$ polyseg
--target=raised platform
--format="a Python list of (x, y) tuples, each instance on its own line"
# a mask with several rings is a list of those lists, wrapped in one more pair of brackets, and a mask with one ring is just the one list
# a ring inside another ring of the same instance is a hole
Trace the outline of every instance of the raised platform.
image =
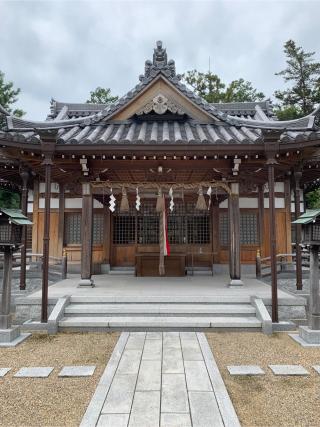
[[(228, 288), (228, 276), (223, 275), (175, 278), (158, 278), (102, 275), (98, 275), (94, 277), (96, 287), (92, 288), (84, 288), (78, 287), (79, 276), (75, 276), (57, 283), (49, 287), (49, 314), (56, 302), (64, 296), (70, 296), (70, 300), (64, 309), (59, 320), (59, 328), (71, 330), (95, 330), (120, 329), (125, 330), (148, 329), (159, 329), (163, 330), (185, 328), (193, 330), (200, 329), (217, 329), (226, 328), (231, 329), (266, 330), (261, 323), (269, 315), (265, 309), (264, 318), (259, 317), (259, 307), (253, 303), (254, 298), (260, 300), (266, 307), (271, 312), (271, 290), (270, 286), (252, 277), (247, 276), (243, 278), (244, 284), (241, 288)], [(289, 320), (299, 311), (301, 319), (305, 317), (306, 300), (279, 290), (279, 308), (280, 320)], [(21, 322), (31, 319), (37, 320), (40, 316), (41, 304), (41, 290), (17, 301), (17, 316)]]

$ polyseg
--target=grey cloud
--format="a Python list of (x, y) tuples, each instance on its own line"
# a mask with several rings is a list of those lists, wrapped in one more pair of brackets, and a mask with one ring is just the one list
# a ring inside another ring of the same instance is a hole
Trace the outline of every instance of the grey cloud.
[(99, 85), (111, 88), (113, 93), (121, 95), (133, 87), (138, 81), (138, 75), (142, 73), (145, 59), (151, 58), (155, 40), (162, 39), (170, 58), (175, 59), (178, 73), (194, 68), (207, 70), (209, 55), (211, 59), (211, 69), (227, 81), (241, 77), (251, 81), (268, 96), (283, 85), (281, 79), (273, 74), (284, 67), (283, 43), (291, 37), (308, 50), (318, 50), (320, 5), (319, 1), (163, 1), (37, 1), (4, 1), (0, 2), (0, 70), (22, 90), (18, 106), (28, 112), (27, 117), (42, 120), (48, 112), (51, 96), (59, 100), (79, 102), (86, 100), (90, 91)]

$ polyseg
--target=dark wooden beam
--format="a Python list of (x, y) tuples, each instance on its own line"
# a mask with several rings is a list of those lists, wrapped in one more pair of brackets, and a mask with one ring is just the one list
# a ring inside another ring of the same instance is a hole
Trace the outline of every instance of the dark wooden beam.
[(276, 163), (275, 159), (269, 158), (267, 162), (268, 170), (268, 176), (269, 198), (269, 228), (270, 250), (271, 273), (272, 285), (272, 322), (278, 322), (278, 306), (277, 283), (277, 275), (276, 252), (276, 225), (275, 210), (274, 181), (274, 167)]
[[(301, 227), (300, 223), (295, 225), (296, 235), (296, 240), (295, 244), (296, 254), (296, 290), (302, 290), (302, 254), (301, 245)], [(300, 183), (302, 175), (301, 170), (294, 170), (294, 193), (295, 215), (296, 220), (300, 215), (300, 202), (301, 204), (300, 195), (301, 187)]]
[(243, 285), (241, 278), (241, 264), (240, 241), (240, 220), (239, 197), (239, 183), (231, 183), (231, 194), (228, 200), (229, 228), (229, 258), (230, 276), (231, 280), (230, 282), (230, 286), (236, 286)]
[[(26, 249), (27, 243), (27, 225), (22, 226), (21, 251), (21, 256), (20, 279), (20, 289), (25, 291), (26, 287), (26, 253), (27, 247)], [(21, 210), (24, 215), (27, 216), (28, 198), (28, 189), (29, 171), (25, 169), (21, 169), (20, 174), (22, 182), (21, 197)]]
[(264, 185), (259, 185), (258, 188), (258, 232), (258, 236), (260, 252), (261, 256), (264, 256), (264, 204)]
[(64, 184), (59, 183), (59, 202), (58, 233), (58, 256), (63, 256), (64, 234), (65, 211), (65, 188)]
[(79, 284), (81, 286), (93, 286), (92, 273), (92, 242), (93, 220), (93, 200), (91, 187), (90, 182), (82, 182), (82, 210), (81, 233), (81, 280)]

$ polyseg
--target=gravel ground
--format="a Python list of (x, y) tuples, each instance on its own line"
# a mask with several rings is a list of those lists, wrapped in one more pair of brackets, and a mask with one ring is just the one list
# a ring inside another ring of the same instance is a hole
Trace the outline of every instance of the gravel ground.
[[(12, 278), (11, 287), (12, 293), (11, 291), (12, 297), (21, 297), (26, 296), (41, 289), (42, 285), (42, 279), (40, 278), (34, 278), (26, 279), (26, 289), (24, 290), (20, 290), (20, 279), (18, 278)], [(0, 294), (2, 291), (2, 275), (0, 278)], [(49, 286), (54, 283), (56, 282), (53, 281), (49, 281)]]
[[(301, 290), (297, 290), (296, 287), (296, 282), (295, 273), (289, 274), (291, 273), (278, 273), (278, 287), (285, 291), (289, 291), (291, 293), (299, 295), (304, 294), (309, 294), (310, 292), (309, 279), (309, 273), (304, 271), (303, 276), (303, 281), (302, 279), (303, 289)], [(271, 279), (270, 277), (266, 277), (261, 280), (270, 285), (271, 283)]]
[[(267, 336), (261, 333), (239, 332), (207, 333), (208, 340), (241, 423), (242, 427), (315, 427), (320, 425), (320, 405), (319, 401), (320, 375), (313, 370), (311, 366), (320, 364), (320, 348), (314, 348), (303, 349), (285, 333), (280, 333)], [(306, 377), (275, 377), (268, 366), (270, 364), (301, 364), (311, 373)], [(260, 365), (267, 374), (262, 377), (231, 377), (227, 370), (228, 365)]]
[[(119, 333), (60, 333), (54, 336), (40, 334), (34, 335), (19, 346), (13, 349), (0, 349), (0, 367), (10, 367), (14, 368), (0, 381), (0, 426), (33, 427), (48, 426), (52, 427), (73, 426), (78, 426), (108, 361), (119, 336)], [(64, 365), (93, 365), (97, 367), (92, 377), (78, 378), (58, 378), (58, 374)], [(30, 379), (12, 377), (22, 366), (50, 366), (56, 368), (48, 378)]]

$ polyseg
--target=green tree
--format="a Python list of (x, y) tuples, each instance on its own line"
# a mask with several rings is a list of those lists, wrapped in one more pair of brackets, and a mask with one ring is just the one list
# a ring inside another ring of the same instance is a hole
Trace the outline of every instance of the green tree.
[(275, 98), (280, 101), (276, 112), (279, 119), (284, 120), (301, 117), (310, 113), (313, 109), (314, 104), (320, 102), (320, 62), (316, 62), (314, 58), (315, 52), (306, 52), (292, 40), (288, 40), (284, 45), (284, 51), (286, 58), (286, 68), (275, 74), (284, 78), (285, 83), (291, 83), (291, 87), (282, 91), (275, 91)]
[(259, 101), (265, 98), (264, 94), (253, 88), (252, 83), (241, 78), (233, 81), (228, 85), (222, 82), (219, 76), (209, 71), (204, 73), (196, 70), (192, 70), (186, 72), (183, 76), (183, 80), (194, 89), (195, 93), (204, 98), (208, 103), (229, 102)]
[(118, 96), (113, 96), (111, 93), (111, 89), (109, 88), (105, 88), (97, 87), (95, 90), (90, 92), (90, 99), (89, 99), (85, 102), (87, 103), (106, 104), (114, 102), (118, 99)]
[(305, 194), (307, 209), (316, 209), (320, 208), (320, 188), (318, 188)]
[(16, 103), (18, 99), (18, 96), (21, 90), (17, 87), (15, 90), (13, 82), (6, 82), (5, 79), (5, 75), (4, 73), (0, 71), (0, 104), (4, 109), (13, 114), (19, 117), (23, 116), (25, 113), (23, 110), (19, 109), (12, 109), (12, 104)]
[(0, 188), (0, 207), (7, 208), (19, 208), (20, 206), (20, 196), (19, 194), (8, 189), (6, 189)]

